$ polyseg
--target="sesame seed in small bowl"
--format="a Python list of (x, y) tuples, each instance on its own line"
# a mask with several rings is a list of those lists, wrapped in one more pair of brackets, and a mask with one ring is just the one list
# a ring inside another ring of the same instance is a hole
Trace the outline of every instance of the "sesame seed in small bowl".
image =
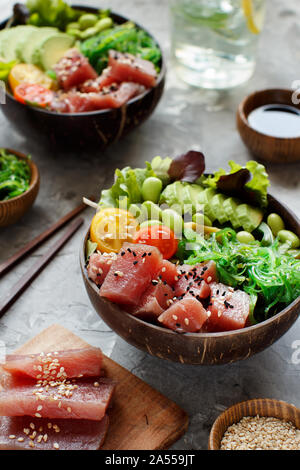
[(213, 425), (209, 436), (208, 449), (211, 450), (300, 450), (300, 409), (291, 404), (281, 401), (273, 399), (253, 399), (233, 405), (222, 413), (216, 420)]

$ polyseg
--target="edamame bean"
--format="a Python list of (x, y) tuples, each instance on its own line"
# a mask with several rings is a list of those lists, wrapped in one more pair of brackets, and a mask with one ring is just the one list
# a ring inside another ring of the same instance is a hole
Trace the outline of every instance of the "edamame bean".
[(71, 30), (74, 29), (79, 30), (80, 28), (80, 26), (78, 22), (72, 22), (68, 24), (66, 30), (68, 31), (70, 28)]
[(81, 30), (85, 30), (88, 28), (92, 27), (96, 24), (98, 20), (98, 16), (94, 14), (90, 14), (88, 13), (83, 15), (79, 18), (78, 23), (79, 25)]
[(141, 205), (146, 209), (148, 218), (148, 220), (161, 220), (162, 218), (162, 211), (158, 205), (149, 200), (146, 201)]
[(267, 223), (271, 229), (274, 236), (277, 236), (278, 232), (285, 229), (285, 225), (283, 220), (279, 215), (275, 213), (270, 213), (267, 219)]
[(171, 209), (166, 209), (162, 211), (162, 220), (163, 224), (170, 228), (175, 234), (180, 235), (182, 234), (183, 224), (183, 220), (181, 216), (175, 211)]
[(245, 231), (241, 231), (239, 232), (238, 232), (236, 236), (237, 236), (237, 240), (241, 243), (247, 244), (252, 242), (256, 240), (255, 239), (253, 235), (249, 232)]
[(147, 214), (147, 210), (143, 207), (140, 205), (135, 204), (131, 204), (128, 209), (135, 218), (140, 225), (144, 220), (146, 220), (148, 216)]
[(202, 213), (197, 213), (193, 215), (192, 220), (194, 222), (200, 225), (211, 226), (212, 226), (212, 222), (211, 221), (207, 216)]
[(98, 32), (97, 28), (95, 26), (85, 29), (87, 30), (81, 31), (80, 36), (81, 39), (87, 39), (92, 36), (96, 35)]
[(81, 31), (77, 29), (68, 29), (66, 32), (67, 34), (75, 37), (76, 38), (80, 38), (81, 36)]
[(153, 177), (147, 177), (143, 183), (142, 188), (142, 194), (144, 201), (151, 201), (155, 203), (157, 203), (159, 200), (162, 189), (162, 182), (159, 178)]
[(103, 18), (98, 21), (97, 22), (95, 26), (96, 27), (98, 32), (100, 32), (111, 27), (113, 25), (113, 21), (112, 18), (108, 17), (104, 18)]
[(298, 236), (294, 233), (292, 231), (286, 230), (280, 230), (277, 235), (281, 243), (285, 243), (289, 244), (290, 248), (299, 248), (300, 246), (300, 240)]
[(140, 224), (140, 228), (142, 228), (155, 225), (162, 225), (162, 222), (158, 220), (148, 220), (146, 221), (145, 221)]

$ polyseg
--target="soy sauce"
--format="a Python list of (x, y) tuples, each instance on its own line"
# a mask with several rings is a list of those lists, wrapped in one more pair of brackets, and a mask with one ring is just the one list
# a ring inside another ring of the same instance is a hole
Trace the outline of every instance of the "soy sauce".
[(248, 117), (248, 122), (253, 129), (263, 134), (277, 138), (295, 138), (300, 137), (300, 110), (292, 106), (280, 104), (269, 104), (256, 109), (251, 112)]

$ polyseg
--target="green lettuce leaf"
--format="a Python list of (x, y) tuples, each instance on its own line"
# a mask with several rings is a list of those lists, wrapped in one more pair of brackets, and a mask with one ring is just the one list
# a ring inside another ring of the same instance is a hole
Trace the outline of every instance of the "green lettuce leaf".
[(125, 199), (127, 207), (131, 204), (140, 203), (143, 201), (142, 194), (142, 185), (145, 179), (151, 176), (156, 176), (149, 162), (146, 162), (146, 168), (142, 169), (141, 168), (133, 169), (130, 167), (126, 167), (122, 170), (118, 169), (115, 172), (114, 184), (110, 189), (102, 190), (101, 197), (99, 204), (102, 207), (119, 207), (120, 200)]
[[(230, 171), (226, 172), (224, 169), (220, 169), (212, 175), (207, 176), (203, 175), (197, 180), (197, 183), (206, 187), (210, 187), (238, 197), (263, 208), (267, 207), (267, 191), (270, 184), (268, 176), (265, 167), (261, 164), (255, 161), (248, 161), (244, 167), (233, 161), (229, 161)], [(239, 172), (241, 178), (236, 178)], [(233, 178), (229, 178), (231, 174)], [(226, 181), (226, 185), (224, 185), (225, 179)], [(226, 190), (224, 190), (224, 186), (226, 186)]]

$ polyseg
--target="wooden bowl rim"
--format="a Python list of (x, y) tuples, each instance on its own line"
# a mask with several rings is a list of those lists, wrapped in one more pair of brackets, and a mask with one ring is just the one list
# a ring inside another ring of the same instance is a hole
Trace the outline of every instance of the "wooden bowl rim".
[[(185, 338), (202, 339), (208, 339), (221, 337), (225, 338), (228, 337), (247, 336), (248, 332), (257, 330), (257, 335), (260, 329), (264, 329), (265, 326), (274, 322), (288, 313), (291, 309), (300, 307), (300, 296), (286, 307), (275, 315), (255, 325), (253, 325), (237, 330), (209, 333), (184, 333)], [(123, 316), (129, 318), (133, 321), (148, 328), (153, 331), (157, 331), (163, 334), (177, 336), (178, 333), (169, 329), (147, 322), (132, 315), (124, 310), (118, 305), (104, 298), (101, 298), (103, 302), (113, 306), (121, 312)], [(86, 250), (86, 242), (90, 231), (90, 227), (84, 235), (80, 251), (80, 259), (81, 269), (86, 281), (91, 289), (99, 296), (99, 290), (95, 283), (90, 280), (87, 274), (86, 265), (86, 258), (85, 254)], [(281, 203), (273, 196), (269, 194), (268, 196), (281, 205), (292, 216), (300, 227), (300, 222), (297, 216), (289, 209)]]
[(9, 199), (5, 201), (0, 201), (0, 208), (10, 204), (10, 203), (15, 202), (20, 200), (26, 195), (30, 192), (35, 189), (35, 188), (39, 183), (39, 171), (37, 165), (30, 159), (29, 159), (27, 155), (21, 152), (8, 148), (4, 148), (7, 152), (12, 154), (19, 158), (20, 159), (25, 159), (30, 168), (31, 172), (31, 179), (29, 188), (23, 193), (13, 198)]
[[(222, 418), (232, 411), (239, 407), (243, 407), (248, 404), (254, 404), (259, 402), (262, 404), (278, 404), (279, 406), (283, 406), (300, 414), (300, 409), (294, 405), (283, 400), (279, 400), (271, 398), (252, 398), (254, 399), (245, 400), (241, 402), (234, 404), (227, 408), (217, 417), (212, 426), (210, 432), (209, 436), (208, 443), (209, 450), (220, 450), (220, 447), (216, 447), (214, 444), (214, 435), (218, 432), (220, 425), (222, 421)], [(243, 417), (250, 416), (255, 416), (259, 413), (252, 414), (248, 413), (244, 414), (239, 418), (232, 423), (238, 423)], [(263, 413), (260, 413), (259, 416), (268, 416)], [(277, 418), (282, 419), (278, 415)], [(229, 423), (228, 427), (231, 425)]]
[[(46, 114), (60, 118), (82, 116), (92, 116), (99, 115), (112, 114), (118, 110), (126, 109), (129, 105), (138, 101), (142, 99), (160, 86), (162, 81), (165, 79), (166, 71), (166, 65), (164, 57), (163, 51), (159, 43), (153, 35), (145, 28), (141, 26), (134, 21), (134, 24), (139, 28), (145, 31), (156, 43), (160, 50), (161, 54), (161, 68), (160, 72), (158, 76), (156, 85), (152, 88), (147, 89), (142, 93), (132, 98), (122, 106), (119, 108), (111, 108), (100, 110), (86, 112), (70, 113), (60, 113), (53, 111), (47, 110), (42, 108), (29, 106), (25, 104), (18, 102), (22, 106), (44, 114)], [(90, 6), (78, 5), (70, 5), (73, 7), (79, 9), (83, 9), (86, 11), (95, 12), (99, 10), (94, 7)], [(115, 17), (121, 20), (127, 21), (131, 21), (130, 19), (118, 13), (111, 11), (110, 14)], [(5, 95), (17, 103), (17, 101), (11, 93), (7, 91), (5, 86)], [(5, 24), (9, 19), (1, 21), (1, 25)]]
[[(285, 88), (271, 88), (269, 89), (265, 89), (256, 91), (246, 96), (241, 102), (238, 107), (238, 116), (246, 127), (250, 131), (254, 134), (258, 135), (260, 139), (264, 139), (271, 142), (275, 140), (282, 143), (287, 142), (295, 142), (300, 144), (300, 137), (285, 138), (283, 137), (270, 136), (259, 131), (253, 128), (249, 123), (248, 118), (245, 112), (245, 107), (249, 100), (258, 95), (261, 95), (267, 93), (276, 93), (280, 92), (287, 93), (293, 93), (294, 90)], [(289, 105), (296, 107), (293, 103)]]

